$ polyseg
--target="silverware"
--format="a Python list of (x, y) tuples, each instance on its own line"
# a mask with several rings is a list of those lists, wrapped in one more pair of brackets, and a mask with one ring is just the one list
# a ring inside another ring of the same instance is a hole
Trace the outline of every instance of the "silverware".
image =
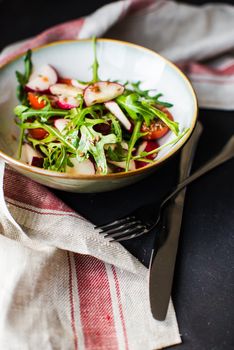
[[(181, 225), (186, 188), (183, 188), (165, 208), (162, 214), (162, 231), (156, 237), (155, 247), (157, 251), (153, 248), (151, 256), (149, 270), (149, 291), (151, 310), (154, 318), (161, 321), (165, 319), (167, 312), (170, 298), (173, 279), (178, 243)], [(200, 123), (197, 123), (196, 127), (190, 139), (182, 150), (181, 154), (179, 174), (179, 182), (182, 182), (189, 176), (195, 153), (202, 131), (202, 127)]]
[(201, 176), (230, 159), (234, 157), (234, 136), (233, 136), (219, 154), (213, 158), (190, 176), (183, 181), (162, 201), (160, 205), (156, 203), (151, 203), (135, 210), (126, 216), (108, 223), (101, 225), (95, 226), (95, 229), (99, 229), (100, 233), (104, 233), (104, 237), (110, 237), (116, 241), (123, 241), (138, 237), (151, 231), (154, 229), (159, 229), (162, 223), (161, 218), (163, 210), (167, 207), (168, 203), (185, 187)]

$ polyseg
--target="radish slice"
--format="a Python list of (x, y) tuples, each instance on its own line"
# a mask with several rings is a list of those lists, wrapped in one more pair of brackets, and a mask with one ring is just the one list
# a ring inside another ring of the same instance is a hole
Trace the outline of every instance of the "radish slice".
[(77, 99), (73, 97), (64, 96), (60, 96), (57, 102), (57, 106), (62, 109), (64, 109), (66, 110), (78, 107), (80, 105), (80, 101)]
[[(109, 161), (111, 160), (108, 161), (109, 163), (121, 168), (125, 169), (126, 167), (126, 162), (124, 161), (116, 162), (118, 161)], [(131, 170), (135, 170), (136, 168), (135, 162), (134, 160), (130, 160), (129, 167), (130, 172)]]
[(131, 130), (131, 124), (130, 122), (121, 109), (118, 104), (114, 101), (104, 102), (105, 107), (118, 119), (125, 128), (129, 131)]
[(78, 82), (77, 80), (73, 79), (71, 81), (72, 86), (79, 88), (83, 90), (87, 87), (88, 87), (88, 84)]
[(95, 169), (93, 164), (89, 159), (83, 160), (85, 161), (80, 162), (75, 158), (70, 158), (70, 161), (73, 163), (74, 167), (71, 167), (67, 166), (66, 168), (66, 172), (70, 174), (78, 174), (95, 175)]
[(63, 130), (69, 122), (67, 119), (61, 118), (57, 118), (59, 119), (55, 119), (54, 121), (54, 125), (61, 133)]
[(59, 95), (75, 97), (78, 95), (83, 94), (83, 90), (79, 88), (66, 84), (58, 83), (60, 84), (55, 84), (51, 86), (50, 86), (49, 90), (52, 95)]
[(141, 153), (145, 151), (147, 145), (147, 141), (143, 141), (138, 147), (137, 152), (136, 150), (136, 155), (140, 155)]
[(122, 94), (124, 90), (123, 86), (117, 83), (109, 82), (98, 82), (88, 86), (84, 91), (84, 99), (87, 106), (90, 106), (95, 104), (98, 103), (106, 102), (111, 100)]
[(57, 75), (56, 71), (49, 65), (45, 65), (41, 67), (35, 72), (30, 76), (29, 81), (26, 85), (26, 89), (34, 91), (37, 91), (42, 92), (48, 90), (50, 86), (56, 83), (58, 78)]
[(34, 158), (43, 158), (40, 153), (33, 148), (33, 147), (26, 143), (22, 145), (21, 157), (20, 160), (25, 163), (29, 165), (33, 165), (32, 163)]

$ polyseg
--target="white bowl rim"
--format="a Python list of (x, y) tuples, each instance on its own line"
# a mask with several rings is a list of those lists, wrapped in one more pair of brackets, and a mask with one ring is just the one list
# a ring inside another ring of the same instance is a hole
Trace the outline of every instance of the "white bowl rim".
[[(44, 169), (26, 164), (6, 154), (0, 150), (0, 157), (7, 163), (15, 168), (20, 168), (23, 170), (37, 174), (46, 176), (66, 179), (89, 180), (99, 180), (117, 179), (123, 177), (127, 177), (136, 175), (140, 175), (141, 173), (150, 171), (154, 167), (158, 166), (160, 164), (165, 161), (173, 155), (187, 142), (191, 135), (195, 127), (197, 119), (198, 111), (198, 106), (197, 97), (195, 92), (187, 76), (173, 63), (158, 53), (152, 50), (139, 45), (133, 43), (115, 39), (103, 38), (97, 38), (96, 41), (99, 42), (112, 42), (128, 46), (144, 51), (148, 52), (158, 57), (164, 61), (175, 70), (179, 73), (187, 85), (190, 91), (194, 101), (195, 108), (190, 129), (184, 136), (182, 139), (183, 142), (179, 142), (173, 149), (164, 156), (153, 163), (139, 169), (133, 170), (127, 172), (113, 173), (102, 175), (98, 174), (92, 175), (63, 173)], [(93, 39), (78, 39), (74, 40), (64, 40), (52, 42), (45, 45), (39, 46), (31, 50), (35, 52), (47, 47), (81, 42), (92, 42)], [(10, 60), (6, 63), (0, 65), (0, 70), (25, 55), (25, 51), (24, 53), (15, 56)]]

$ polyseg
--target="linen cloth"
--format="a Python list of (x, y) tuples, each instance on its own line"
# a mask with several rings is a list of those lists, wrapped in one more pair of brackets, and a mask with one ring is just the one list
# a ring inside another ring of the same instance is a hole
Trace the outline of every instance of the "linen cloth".
[[(106, 241), (103, 237), (94, 231), (92, 225), (53, 195), (50, 190), (18, 174), (9, 168), (4, 169), (4, 165), (1, 160), (0, 165), (0, 343), (0, 349), (9, 350), (59, 349), (120, 350), (124, 349), (141, 350), (158, 349), (181, 342), (172, 302), (165, 322), (158, 322), (151, 317), (148, 294), (147, 269), (119, 244)], [(200, 106), (227, 109), (234, 109), (234, 7), (226, 5), (209, 5), (198, 7), (181, 4), (172, 1), (152, 0), (126, 0), (112, 3), (103, 7), (88, 17), (65, 23), (49, 29), (35, 37), (14, 45), (4, 50), (0, 57), (0, 64), (5, 63), (16, 55), (34, 47), (58, 40), (81, 38), (87, 38), (94, 35), (124, 39), (154, 49), (175, 62), (188, 74), (197, 93)]]

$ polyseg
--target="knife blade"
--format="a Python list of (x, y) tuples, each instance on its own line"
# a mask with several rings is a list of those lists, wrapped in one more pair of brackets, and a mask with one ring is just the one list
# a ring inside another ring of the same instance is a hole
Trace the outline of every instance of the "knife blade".
[[(149, 292), (151, 311), (154, 318), (161, 321), (165, 320), (168, 308), (171, 292), (179, 238), (182, 219), (186, 188), (181, 190), (171, 203), (166, 207), (163, 213), (163, 217), (162, 230), (155, 241), (154, 247), (152, 250), (149, 269)], [(197, 145), (203, 129), (201, 123), (198, 122), (191, 137), (182, 150), (181, 155), (179, 173), (179, 183), (187, 177), (189, 176)]]

